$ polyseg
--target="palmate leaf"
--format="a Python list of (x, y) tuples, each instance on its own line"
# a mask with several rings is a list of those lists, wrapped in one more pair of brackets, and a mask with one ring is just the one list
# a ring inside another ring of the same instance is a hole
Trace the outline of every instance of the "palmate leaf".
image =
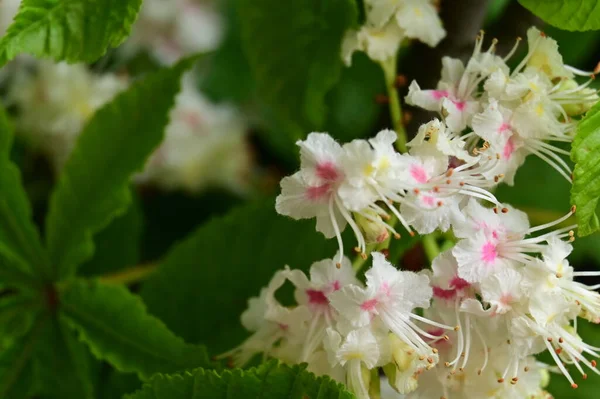
[(4, 37), (0, 41), (0, 67), (21, 53), (27, 53), (40, 57), (50, 57), (57, 60), (92, 62), (101, 57), (109, 47), (116, 47), (126, 38), (141, 6), (142, 0), (23, 0), (19, 11)]
[(35, 387), (33, 383), (33, 358), (39, 339), (44, 328), (48, 321), (48, 317), (40, 314), (30, 326), (27, 332), (20, 337), (7, 347), (3, 347), (0, 351), (0, 398), (25, 398), (35, 393), (34, 391)]
[(519, 0), (520, 3), (534, 14), (546, 22), (561, 29), (571, 31), (579, 31), (596, 30), (600, 29), (600, 3), (596, 0)]
[(342, 67), (342, 62), (340, 54), (343, 35), (357, 20), (356, 2), (352, 0), (316, 0), (294, 1), (268, 0), (238, 0), (238, 19), (242, 29), (242, 44), (255, 79), (260, 100), (264, 102), (271, 111), (268, 119), (275, 128), (270, 135), (271, 144), (281, 150), (289, 152), (296, 140), (304, 137), (312, 130), (322, 129), (325, 122), (326, 112), (325, 97), (328, 92), (339, 80)]
[(240, 324), (240, 316), (247, 306), (248, 299), (259, 294), (261, 287), (266, 286), (276, 270), (288, 265), (292, 268), (307, 268), (316, 260), (333, 257), (337, 248), (335, 240), (327, 240), (315, 230), (314, 221), (297, 221), (278, 215), (275, 211), (273, 198), (239, 207), (223, 217), (216, 218), (200, 227), (185, 240), (173, 248), (158, 269), (142, 286), (141, 295), (151, 312), (165, 322), (169, 328), (189, 342), (204, 343), (215, 355), (239, 344), (248, 334)]
[(168, 121), (168, 114), (180, 87), (181, 76), (191, 65), (193, 59), (187, 59), (170, 68), (163, 69), (148, 76), (134, 85), (98, 111), (84, 129), (73, 152), (60, 176), (57, 186), (50, 199), (50, 207), (46, 222), (46, 231), (48, 251), (58, 279), (74, 274), (76, 267), (92, 256), (94, 249), (92, 235), (108, 224), (112, 219), (126, 210), (131, 201), (128, 185), (131, 175), (142, 168), (151, 151), (159, 144)]
[(55, 314), (46, 322), (38, 340), (34, 355), (33, 364), (36, 381), (36, 392), (46, 398), (58, 399), (69, 398), (94, 399), (94, 380), (92, 376), (92, 364), (97, 361), (92, 357), (87, 348), (77, 337), (67, 323)]
[(592, 108), (578, 124), (576, 136), (572, 145), (571, 158), (576, 163), (573, 175), (573, 185), (571, 191), (571, 202), (577, 207), (578, 235), (583, 236), (588, 235), (598, 230), (600, 225), (596, 211), (600, 197), (600, 144), (600, 102)]
[(49, 272), (48, 262), (42, 247), (38, 231), (33, 223), (31, 207), (21, 181), (20, 173), (17, 167), (10, 159), (10, 155), (13, 139), (12, 127), (3, 108), (0, 106), (0, 193), (2, 193), (0, 197), (0, 279), (4, 282), (9, 283), (13, 281), (24, 283), (36, 273), (44, 274)]
[[(186, 344), (183, 340), (175, 335), (158, 319), (148, 314), (142, 300), (122, 286), (103, 284), (95, 281), (73, 280), (62, 290), (60, 298), (62, 316), (80, 335), (80, 339), (87, 344), (96, 357), (107, 361), (121, 372), (135, 372), (144, 378), (148, 378), (153, 374), (158, 372), (169, 373), (197, 367), (209, 367), (210, 363), (204, 347)], [(189, 318), (196, 317), (188, 313)]]
[(239, 398), (250, 399), (256, 398), (267, 399), (351, 399), (355, 397), (342, 385), (326, 377), (317, 377), (313, 374), (305, 370), (305, 366), (299, 365), (291, 366), (280, 364), (276, 361), (271, 361), (255, 369), (245, 370), (237, 369), (220, 373), (198, 369), (191, 372), (173, 375), (158, 375), (154, 377), (139, 391), (124, 398), (127, 399), (235, 399)]

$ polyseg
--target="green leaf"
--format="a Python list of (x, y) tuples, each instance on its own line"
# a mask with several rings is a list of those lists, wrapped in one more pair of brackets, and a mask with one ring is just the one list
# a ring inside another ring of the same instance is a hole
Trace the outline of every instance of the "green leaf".
[(0, 41), (0, 67), (21, 53), (28, 53), (40, 57), (50, 57), (56, 60), (92, 62), (101, 57), (109, 47), (116, 47), (126, 38), (141, 6), (142, 0), (23, 0), (19, 11), (4, 37)]
[[(4, 248), (0, 250), (3, 259), (0, 265), (0, 276), (14, 272), (20, 275), (32, 276), (36, 270), (41, 274), (48, 271), (48, 262), (41, 244), (39, 234), (32, 220), (32, 210), (25, 191), (21, 183), (20, 171), (10, 159), (10, 155), (13, 139), (12, 127), (4, 110), (0, 106), (0, 190), (2, 194), (0, 198), (0, 242)], [(12, 260), (6, 261), (7, 256)]]
[[(201, 366), (206, 367), (210, 364), (204, 347), (186, 344), (183, 340), (175, 335), (159, 320), (148, 314), (142, 300), (122, 286), (102, 284), (96, 281), (74, 280), (68, 284), (61, 293), (60, 303), (64, 318), (80, 335), (80, 339), (87, 344), (96, 357), (107, 361), (121, 372), (136, 372), (145, 379), (158, 372), (168, 373)], [(185, 317), (196, 318), (192, 313)]]
[[(140, 259), (140, 250), (143, 225), (143, 217), (139, 202), (140, 201), (134, 200), (132, 205), (127, 210), (125, 214), (114, 219), (106, 228), (102, 230), (94, 236), (95, 250), (94, 257), (82, 265), (79, 271), (81, 275), (90, 276), (114, 272), (138, 264)], [(135, 198), (135, 193), (132, 191), (132, 197)]]
[(373, 62), (363, 53), (356, 53), (353, 59), (352, 66), (343, 70), (340, 81), (330, 92), (327, 96), (327, 101), (330, 110), (327, 122), (327, 130), (332, 136), (341, 141), (346, 142), (357, 138), (366, 137), (373, 134), (372, 130), (380, 115), (383, 107), (375, 101), (377, 95), (385, 92), (386, 88), (383, 73), (380, 66)]
[(600, 229), (600, 225), (596, 211), (600, 197), (600, 163), (600, 102), (592, 108), (578, 124), (576, 136), (572, 145), (571, 158), (576, 163), (573, 175), (573, 185), (571, 191), (571, 202), (577, 207), (578, 235), (583, 236), (588, 235)]
[(266, 286), (276, 270), (283, 268), (286, 264), (293, 268), (308, 269), (314, 261), (334, 256), (337, 246), (334, 240), (327, 240), (315, 230), (314, 221), (296, 221), (276, 214), (273, 200), (262, 200), (240, 207), (223, 217), (216, 218), (199, 228), (184, 241), (173, 248), (158, 269), (143, 285), (140, 293), (151, 312), (162, 320), (176, 333), (182, 336), (186, 341), (203, 343), (215, 353), (234, 347), (248, 334), (240, 324), (240, 316), (247, 306), (247, 299), (258, 295), (261, 287)]
[(0, 352), (12, 345), (14, 341), (28, 333), (41, 307), (40, 300), (23, 294), (14, 294), (0, 300)]
[(39, 386), (37, 390), (45, 398), (63, 399), (68, 398), (94, 399), (94, 385), (92, 376), (93, 364), (94, 360), (91, 356), (85, 345), (79, 341), (73, 331), (60, 318), (52, 317), (45, 326), (38, 343), (33, 362), (35, 379)]
[(32, 356), (35, 352), (42, 329), (47, 321), (47, 317), (40, 315), (36, 320), (28, 332), (7, 348), (3, 348), (0, 352), (0, 398), (25, 398), (34, 393), (35, 387), (33, 381), (33, 367)]
[(242, 44), (255, 79), (260, 100), (265, 103), (270, 110), (269, 121), (274, 121), (274, 127), (281, 130), (277, 132), (281, 137), (274, 137), (275, 145), (280, 148), (292, 148), (295, 141), (304, 137), (312, 130), (321, 130), (324, 126), (327, 113), (324, 97), (339, 79), (342, 66), (340, 52), (343, 35), (348, 28), (357, 22), (356, 2), (352, 0), (317, 0), (295, 1), (267, 0), (238, 0), (238, 17), (242, 32)]
[(596, 30), (600, 29), (600, 3), (596, 0), (519, 0), (519, 3), (540, 18), (549, 24), (568, 31), (579, 31)]
[(306, 398), (317, 399), (351, 399), (355, 397), (342, 385), (327, 377), (317, 377), (313, 374), (305, 370), (306, 366), (302, 365), (289, 366), (272, 361), (254, 369), (246, 370), (236, 369), (231, 371), (227, 370), (220, 373), (198, 369), (191, 372), (173, 375), (156, 375), (139, 391), (124, 398), (129, 399), (230, 399), (239, 398), (250, 399), (254, 398), (269, 399), (302, 399)]
[(190, 67), (192, 59), (187, 59), (170, 68), (163, 69), (134, 84), (126, 91), (95, 113), (80, 136), (76, 146), (62, 172), (56, 188), (50, 199), (50, 207), (46, 223), (46, 232), (48, 249), (52, 263), (56, 269), (56, 278), (64, 278), (74, 274), (76, 267), (93, 255), (94, 249), (92, 235), (107, 225), (111, 220), (125, 211), (131, 200), (128, 184), (132, 174), (143, 167), (148, 156), (163, 138), (164, 129), (168, 122), (168, 113), (180, 88), (181, 75)]

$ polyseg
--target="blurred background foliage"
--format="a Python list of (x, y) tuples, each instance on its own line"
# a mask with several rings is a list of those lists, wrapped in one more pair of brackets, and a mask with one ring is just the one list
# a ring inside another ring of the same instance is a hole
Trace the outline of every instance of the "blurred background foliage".
[[(297, 167), (298, 159), (294, 142), (314, 130), (326, 131), (341, 141), (367, 137), (390, 125), (387, 107), (381, 96), (385, 91), (381, 69), (363, 54), (355, 54), (351, 68), (342, 68), (335, 38), (343, 33), (347, 21), (356, 17), (350, 9), (341, 11), (330, 1), (331, 24), (311, 21), (310, 10), (321, 5), (319, 0), (286, 2), (279, 0), (222, 0), (218, 3), (226, 28), (220, 47), (202, 59), (200, 89), (215, 103), (232, 103), (241, 108), (249, 121), (249, 138), (255, 163), (250, 194), (240, 195), (215, 187), (194, 195), (181, 191), (165, 191), (151, 187), (132, 188), (136, 200), (128, 212), (115, 220), (95, 237), (96, 255), (82, 267), (82, 273), (91, 276), (119, 276), (127, 281), (131, 273), (156, 264), (170, 253), (168, 261), (145, 281), (135, 283), (132, 288), (141, 295), (150, 310), (186, 341), (206, 343), (212, 355), (225, 350), (245, 337), (238, 318), (249, 296), (256, 294), (272, 275), (273, 269), (289, 263), (292, 267), (307, 268), (312, 261), (332, 255), (335, 245), (315, 233), (311, 223), (293, 222), (275, 215), (272, 198), (277, 192), (279, 179)], [(600, 58), (600, 32), (566, 32), (544, 25), (514, 0), (441, 0), (442, 16), (450, 26), (448, 39), (432, 50), (416, 45), (403, 49), (398, 66), (407, 83), (416, 78), (430, 86), (438, 80), (441, 55), (459, 56), (469, 52), (479, 28), (466, 12), (462, 17), (456, 12), (474, 6), (483, 14), (482, 27), (491, 37), (498, 36), (510, 49), (517, 34), (523, 36), (528, 26), (536, 24), (557, 41), (566, 63), (587, 70), (593, 69)], [(518, 173), (514, 187), (502, 186), (496, 194), (500, 200), (522, 208), (529, 213), (533, 224), (545, 223), (567, 212), (569, 208), (569, 184), (538, 158), (530, 157)], [(39, 224), (43, 224), (49, 194), (55, 179), (45, 158), (28, 150), (24, 142), (17, 142), (13, 156), (20, 167)], [(98, 398), (115, 398), (142, 385), (136, 376), (116, 373), (106, 364), (91, 360)], [(600, 265), (600, 237), (596, 235), (576, 240), (571, 260), (578, 268), (595, 269)], [(600, 377), (593, 374), (574, 391), (562, 376), (552, 377), (550, 391), (558, 398), (596, 398)], [(416, 270), (426, 262), (422, 249), (408, 238), (394, 243), (390, 251), (399, 266)], [(140, 75), (157, 68), (146, 54), (138, 55), (126, 65), (119, 65), (112, 53), (93, 65), (96, 70), (127, 70), (129, 74)], [(254, 31), (251, 25), (270, 22), (259, 10), (275, 11), (282, 25), (293, 24), (296, 30), (278, 37), (278, 26)], [(262, 51), (278, 50), (277, 69), (265, 69), (251, 46), (263, 46)], [(581, 335), (593, 345), (600, 345), (600, 328), (582, 323)], [(427, 117), (407, 108), (414, 122), (407, 121), (410, 134), (415, 132), (415, 122)], [(318, 51), (330, 52), (330, 62), (322, 62), (323, 57), (312, 57)]]

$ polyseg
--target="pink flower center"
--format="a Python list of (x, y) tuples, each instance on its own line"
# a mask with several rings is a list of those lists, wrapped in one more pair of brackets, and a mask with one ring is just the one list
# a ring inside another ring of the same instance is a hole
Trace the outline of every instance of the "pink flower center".
[(323, 292), (319, 290), (307, 289), (306, 292), (310, 304), (321, 305), (328, 305), (329, 303), (327, 298)]
[(451, 280), (449, 285), (455, 289), (458, 290), (462, 290), (466, 288), (470, 287), (470, 283), (469, 283), (463, 279), (457, 276), (454, 276)]
[(494, 243), (490, 242), (486, 242), (481, 249), (481, 260), (487, 263), (493, 263), (496, 259), (498, 256), (496, 246)]
[(508, 124), (503, 122), (499, 128), (498, 131), (498, 133), (504, 133), (506, 131), (511, 130), (511, 126)]
[(370, 312), (374, 311), (378, 303), (378, 300), (376, 299), (371, 299), (362, 303), (360, 307), (362, 310)]
[(428, 179), (427, 174), (425, 170), (422, 166), (416, 164), (412, 164), (410, 168), (410, 173), (412, 177), (416, 181), (421, 184), (426, 183)]
[(278, 323), (278, 326), (281, 330), (286, 331), (289, 329), (289, 325), (281, 323)]
[(337, 291), (340, 290), (341, 286), (340, 282), (337, 280), (336, 280), (332, 283), (333, 291)]
[(506, 307), (510, 306), (510, 305), (513, 300), (512, 294), (506, 293), (501, 296), (500, 301), (501, 304)]
[(306, 196), (309, 200), (313, 201), (317, 201), (327, 197), (329, 196), (331, 186), (329, 185), (331, 184), (322, 184), (324, 185), (316, 186), (311, 186), (306, 189)]
[(449, 96), (449, 92), (445, 90), (433, 90), (432, 93), (434, 99), (439, 100), (441, 99)]
[(462, 112), (464, 110), (466, 106), (466, 102), (462, 101), (453, 101), (453, 102), (458, 110)]
[(317, 176), (327, 181), (331, 182), (339, 180), (340, 175), (337, 168), (335, 164), (329, 161), (328, 161), (317, 164), (316, 171)]
[(513, 144), (512, 138), (510, 138), (505, 145), (503, 149), (503, 157), (505, 160), (509, 160), (511, 157), (515, 149), (514, 142)]
[(435, 198), (431, 196), (424, 195), (423, 197), (422, 195), (422, 200), (424, 204), (428, 206), (433, 207), (435, 203)]
[(434, 286), (432, 287), (433, 291), (433, 296), (439, 299), (449, 300), (454, 298), (457, 292), (453, 289), (446, 290), (438, 286)]

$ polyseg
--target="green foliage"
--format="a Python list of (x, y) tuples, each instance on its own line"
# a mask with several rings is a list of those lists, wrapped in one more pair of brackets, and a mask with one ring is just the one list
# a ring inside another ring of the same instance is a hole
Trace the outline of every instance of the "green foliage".
[(92, 376), (93, 359), (83, 343), (79, 341), (74, 333), (61, 317), (54, 315), (45, 322), (36, 346), (36, 351), (34, 355), (34, 374), (38, 385), (37, 391), (48, 397), (57, 399), (70, 398), (94, 399), (94, 384)]
[(269, 110), (268, 116), (270, 123), (272, 145), (289, 154), (295, 141), (304, 137), (308, 132), (322, 129), (326, 120), (325, 96), (339, 80), (342, 67), (340, 52), (344, 32), (358, 20), (355, 0), (315, 0), (284, 2), (277, 0), (238, 0), (238, 17), (242, 30), (242, 43), (255, 79), (259, 97)]
[(123, 286), (103, 284), (96, 281), (75, 280), (66, 285), (61, 294), (60, 301), (64, 316), (70, 325), (78, 331), (81, 339), (89, 346), (93, 354), (100, 359), (108, 360), (117, 369), (124, 372), (137, 372), (146, 379), (158, 371), (168, 373), (201, 366), (205, 367), (210, 364), (204, 347), (189, 345), (169, 331), (161, 321), (148, 314), (142, 301)]
[(329, 92), (326, 99), (329, 111), (326, 125), (326, 129), (332, 136), (341, 141), (350, 141), (356, 138), (369, 136), (381, 113), (383, 106), (375, 101), (377, 95), (386, 91), (384, 78), (380, 66), (372, 61), (363, 53), (356, 53), (351, 67), (343, 69), (339, 83)]
[(135, 196), (134, 192), (131, 197), (136, 198), (124, 214), (114, 219), (109, 225), (94, 236), (95, 251), (92, 259), (82, 265), (79, 271), (80, 275), (90, 276), (113, 272), (136, 265), (140, 260), (140, 250), (143, 225), (143, 217), (139, 202)]
[(194, 399), (207, 398), (216, 399), (251, 398), (274, 399), (284, 398), (289, 399), (302, 399), (306, 398), (317, 399), (351, 399), (355, 397), (341, 385), (327, 377), (317, 377), (313, 374), (305, 370), (305, 366), (300, 365), (292, 366), (280, 364), (276, 361), (271, 361), (257, 368), (246, 371), (238, 369), (220, 373), (199, 369), (187, 373), (172, 375), (157, 375), (152, 379), (139, 391), (131, 395), (126, 396), (126, 399)]
[(24, 398), (33, 393), (35, 387), (33, 383), (33, 355), (42, 329), (47, 321), (47, 317), (38, 317), (35, 322), (29, 326), (26, 333), (13, 342), (10, 346), (2, 348), (0, 352), (0, 398)]
[(32, 211), (25, 192), (21, 184), (20, 170), (10, 161), (10, 152), (12, 147), (13, 137), (12, 129), (4, 109), (0, 106), (0, 191), (2, 195), (0, 199), (0, 276), (5, 283), (17, 282), (26, 283), (35, 270), (44, 275), (48, 272), (48, 262), (42, 247), (38, 232), (32, 221)]
[(596, 30), (600, 29), (600, 3), (596, 0), (518, 0), (522, 5), (546, 22), (561, 29), (572, 31), (579, 31)]
[(178, 63), (175, 67), (161, 70), (140, 81), (97, 112), (82, 133), (75, 148), (61, 174), (57, 187), (52, 195), (46, 223), (47, 246), (55, 271), (55, 277), (60, 278), (73, 275), (77, 267), (92, 256), (94, 249), (92, 235), (102, 229), (114, 218), (124, 212), (132, 200), (128, 187), (130, 176), (142, 168), (151, 152), (162, 140), (164, 129), (168, 122), (168, 112), (174, 103), (174, 98), (180, 87), (181, 76), (190, 65), (192, 60), (188, 59)]
[(596, 211), (600, 197), (600, 164), (600, 113), (600, 103), (594, 106), (578, 124), (577, 134), (572, 145), (571, 158), (576, 163), (573, 175), (574, 179), (571, 194), (571, 201), (577, 208), (578, 232), (580, 236), (588, 235), (598, 230), (600, 225)]
[(141, 6), (142, 0), (23, 0), (19, 11), (4, 37), (0, 41), (0, 67), (21, 53), (28, 53), (40, 57), (50, 57), (56, 60), (92, 62), (101, 57), (109, 47), (116, 47), (126, 38)]
[[(276, 214), (273, 200), (263, 201), (239, 207), (225, 216), (214, 219), (199, 228), (184, 241), (175, 247), (166, 257), (158, 269), (142, 287), (141, 295), (151, 312), (162, 320), (175, 332), (189, 342), (201, 342), (217, 354), (240, 342), (247, 334), (240, 323), (239, 317), (247, 305), (248, 298), (258, 295), (261, 287), (267, 285), (274, 272), (288, 264), (293, 268), (307, 269), (314, 261), (333, 256), (336, 250), (335, 240), (326, 241), (322, 235), (314, 231), (314, 221), (295, 221)], [(192, 309), (192, 318), (180, 309)]]
[[(157, 72), (140, 81), (99, 111), (87, 126), (62, 175), (52, 197), (46, 225), (49, 255), (43, 247), (31, 219), (31, 209), (20, 181), (18, 170), (9, 159), (12, 137), (5, 114), (0, 112), (0, 188), (4, 191), (0, 203), (0, 290), (0, 398), (23, 398), (40, 395), (44, 398), (94, 398), (101, 364), (90, 355), (89, 346), (98, 358), (106, 360), (118, 369), (138, 373), (145, 378), (156, 372), (174, 372), (196, 367), (211, 367), (204, 348), (187, 344), (167, 329), (161, 321), (147, 314), (141, 300), (123, 287), (70, 279), (76, 267), (94, 254), (92, 236), (130, 206), (129, 179), (134, 172), (142, 167), (148, 155), (160, 141), (184, 71), (191, 65), (191, 58), (174, 66)], [(96, 236), (104, 252), (87, 265), (93, 270), (108, 270), (122, 262), (136, 262), (139, 257), (139, 210), (133, 208), (102, 234)], [(49, 258), (53, 259), (54, 274), (50, 276)], [(101, 262), (112, 263), (104, 268)], [(148, 103), (147, 98), (159, 99)]]

